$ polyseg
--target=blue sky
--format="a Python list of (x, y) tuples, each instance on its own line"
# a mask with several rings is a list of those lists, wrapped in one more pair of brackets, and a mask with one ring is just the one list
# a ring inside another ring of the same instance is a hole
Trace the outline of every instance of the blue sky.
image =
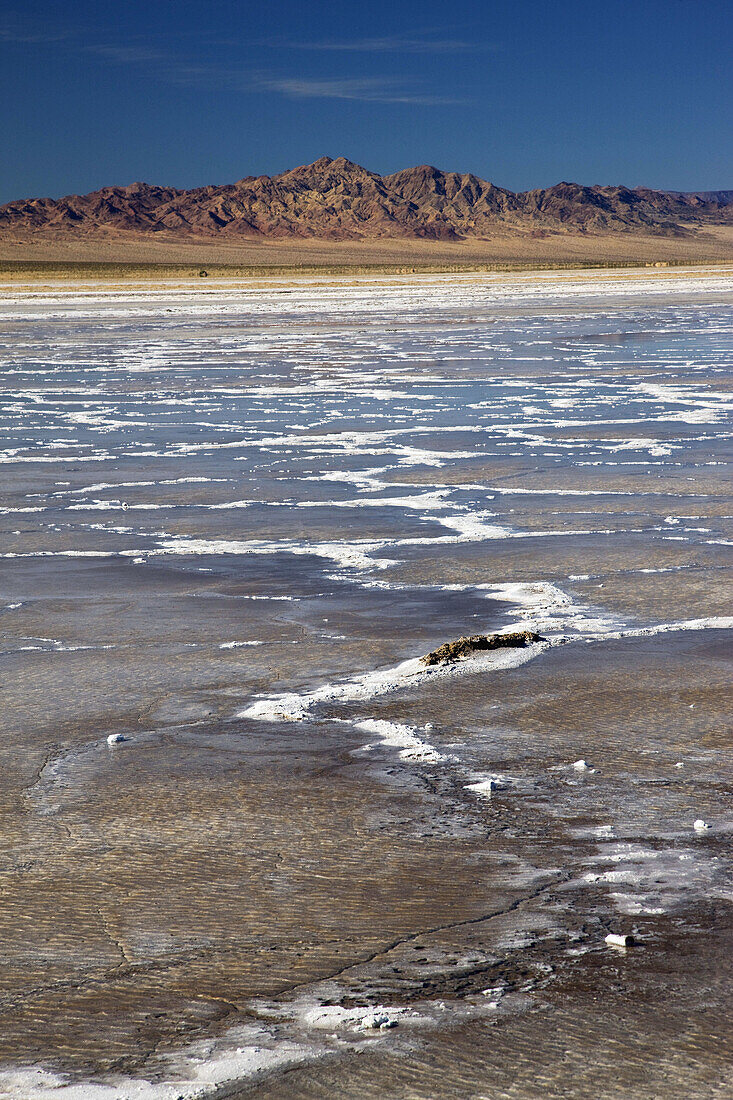
[(384, 173), (420, 163), (475, 173), (516, 190), (549, 185), (562, 179), (683, 189), (733, 188), (733, 3), (729, 0), (565, 0), (466, 0), (458, 5), (435, 0), (310, 0), (114, 0), (24, 0), (16, 5), (3, 1), (0, 12), (0, 93), (2, 100), (0, 200), (88, 191), (103, 185), (141, 180), (184, 187), (232, 181), (249, 174), (272, 174), (323, 155), (344, 156)]

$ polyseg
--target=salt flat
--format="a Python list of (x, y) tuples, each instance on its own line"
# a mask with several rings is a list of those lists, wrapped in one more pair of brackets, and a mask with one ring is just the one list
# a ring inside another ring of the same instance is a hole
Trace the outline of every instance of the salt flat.
[[(0, 988), (0, 1095), (29, 1098), (342, 1097), (726, 1096), (730, 1034), (730, 666), (732, 522), (730, 452), (733, 271), (710, 269), (135, 283), (13, 284), (0, 301), (1, 402), (0, 587), (2, 870)], [(543, 642), (427, 669), (418, 658), (460, 634), (536, 630)], [(637, 945), (620, 951), (605, 944), (607, 933), (633, 934)]]

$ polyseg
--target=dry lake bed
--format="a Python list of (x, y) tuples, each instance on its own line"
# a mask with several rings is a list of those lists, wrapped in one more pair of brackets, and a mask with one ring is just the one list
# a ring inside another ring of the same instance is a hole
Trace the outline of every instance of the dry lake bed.
[[(731, 655), (733, 511), (730, 459), (733, 270), (715, 268), (396, 278), (13, 283), (0, 299), (0, 847), (0, 1096), (23, 1100), (162, 1100), (220, 1098), (724, 1099), (733, 1096)], [(419, 657), (460, 636), (523, 630), (543, 640), (427, 667)]]

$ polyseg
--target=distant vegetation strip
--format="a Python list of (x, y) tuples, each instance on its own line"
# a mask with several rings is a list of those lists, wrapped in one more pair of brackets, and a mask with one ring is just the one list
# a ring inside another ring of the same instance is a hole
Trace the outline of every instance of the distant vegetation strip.
[(690, 262), (685, 260), (660, 262), (618, 261), (450, 263), (429, 263), (397, 264), (388, 263), (300, 264), (211, 264), (201, 265), (181, 263), (144, 263), (132, 261), (19, 261), (0, 261), (0, 280), (10, 281), (29, 278), (68, 279), (145, 279), (229, 277), (235, 278), (304, 276), (411, 275), (530, 272), (535, 271), (656, 268), (711, 266), (709, 261)]

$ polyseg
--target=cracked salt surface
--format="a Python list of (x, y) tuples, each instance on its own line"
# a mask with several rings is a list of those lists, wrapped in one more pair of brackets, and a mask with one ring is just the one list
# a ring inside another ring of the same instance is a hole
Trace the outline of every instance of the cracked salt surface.
[[(691, 372), (716, 370), (726, 351), (717, 336), (699, 363), (680, 354), (679, 333), (685, 325), (727, 333), (725, 314), (713, 304), (728, 291), (725, 277), (712, 271), (696, 277), (685, 306), (667, 304), (679, 281), (645, 274), (633, 282), (615, 275), (517, 277), (513, 280), (444, 278), (344, 287), (300, 285), (297, 292), (177, 285), (145, 290), (46, 290), (29, 302), (13, 287), (0, 312), (42, 327), (19, 368), (12, 396), (13, 444), (0, 454), (5, 467), (37, 465), (105, 463), (77, 480), (9, 502), (4, 514), (19, 512), (38, 525), (64, 511), (76, 538), (36, 543), (13, 543), (5, 557), (24, 568), (45, 557), (55, 569), (76, 563), (91, 570), (125, 558), (146, 576), (175, 558), (322, 558), (343, 584), (407, 594), (428, 590), (458, 593), (503, 604), (518, 628), (534, 628), (547, 644), (475, 657), (454, 666), (427, 670), (416, 658), (294, 692), (250, 697), (242, 714), (247, 720), (306, 721), (356, 703), (362, 714), (348, 720), (370, 739), (361, 752), (395, 756), (406, 769), (450, 772), (471, 797), (522, 798), (558, 778), (546, 773), (520, 779), (461, 763), (462, 744), (451, 737), (450, 755), (430, 741), (431, 727), (380, 718), (377, 701), (412, 687), (515, 667), (564, 642), (587, 644), (733, 626), (733, 617), (716, 616), (644, 622), (576, 599), (564, 592), (565, 580), (606, 579), (592, 560), (574, 562), (588, 573), (542, 579), (545, 564), (525, 569), (537, 581), (421, 585), (389, 580), (394, 565), (450, 549), (515, 547), (523, 554), (532, 540), (599, 538), (577, 509), (635, 496), (648, 511), (642, 535), (653, 543), (664, 529), (680, 548), (729, 545), (722, 529), (704, 530), (704, 482), (686, 486), (679, 478), (712, 476), (710, 450), (720, 446), (731, 403), (723, 388), (703, 388)], [(412, 1015), (386, 1003), (338, 1009), (307, 997), (296, 1006), (275, 1006), (270, 1024), (246, 1025), (151, 1065), (150, 1080), (76, 1084), (41, 1068), (12, 1071), (10, 1095), (67, 1100), (158, 1099), (211, 1095), (219, 1083), (248, 1078), (357, 1044), (394, 1043), (412, 1027), (437, 1026), (475, 1008), (463, 1002), (429, 1006)], [(692, 808), (672, 851), (614, 841), (615, 825), (579, 825), (571, 834), (598, 846), (579, 888), (601, 885), (622, 912), (643, 917), (682, 904), (689, 891), (725, 896), (712, 851), (722, 823), (709, 830)], [(41, 813), (53, 812), (78, 761), (122, 763), (123, 754), (107, 753), (103, 737), (66, 758), (51, 761), (27, 796)], [(609, 777), (573, 766), (573, 754), (596, 753), (580, 737), (558, 764), (573, 798)], [(64, 319), (95, 338), (68, 348), (42, 337), (49, 318), (58, 330)], [(129, 528), (79, 523), (84, 514), (119, 510), (131, 518)], [(261, 644), (229, 625), (215, 636), (222, 651)], [(318, 536), (278, 538), (278, 508)], [(112, 333), (122, 320), (128, 329), (109, 356), (97, 352), (97, 333)], [(527, 530), (508, 505), (543, 511), (544, 530)], [(646, 337), (638, 354), (624, 341), (651, 327), (671, 337), (656, 348)], [(484, 318), (494, 309), (493, 323), (473, 322), (459, 338), (453, 323), (467, 308)], [(487, 1016), (506, 1000), (503, 986), (489, 986), (482, 1004)], [(301, 596), (240, 593), (239, 600), (282, 601), (278, 614)], [(542, 469), (546, 488), (520, 483), (515, 469)], [(525, 950), (531, 937), (518, 930), (503, 941), (505, 949)], [(384, 1032), (363, 1022), (399, 1014), (399, 1028)], [(401, 537), (402, 517), (427, 525), (415, 538)], [(668, 476), (663, 488), (639, 488), (641, 474)], [(616, 518), (603, 528), (610, 535), (639, 536)], [(537, 364), (561, 362), (562, 376), (542, 376)], [(355, 538), (363, 521), (373, 521), (380, 537)], [(191, 392), (175, 393), (177, 375), (191, 381)], [(255, 504), (268, 518), (249, 528)], [(196, 495), (196, 484), (218, 494), (213, 501)], [(48, 638), (37, 647), (77, 648)], [(647, 572), (689, 568), (686, 564), (662, 565)], [(456, 469), (470, 480), (450, 485)], [(684, 374), (679, 384), (663, 381), (674, 372)], [(145, 528), (151, 511), (160, 529)], [(634, 569), (614, 571), (633, 582)]]

